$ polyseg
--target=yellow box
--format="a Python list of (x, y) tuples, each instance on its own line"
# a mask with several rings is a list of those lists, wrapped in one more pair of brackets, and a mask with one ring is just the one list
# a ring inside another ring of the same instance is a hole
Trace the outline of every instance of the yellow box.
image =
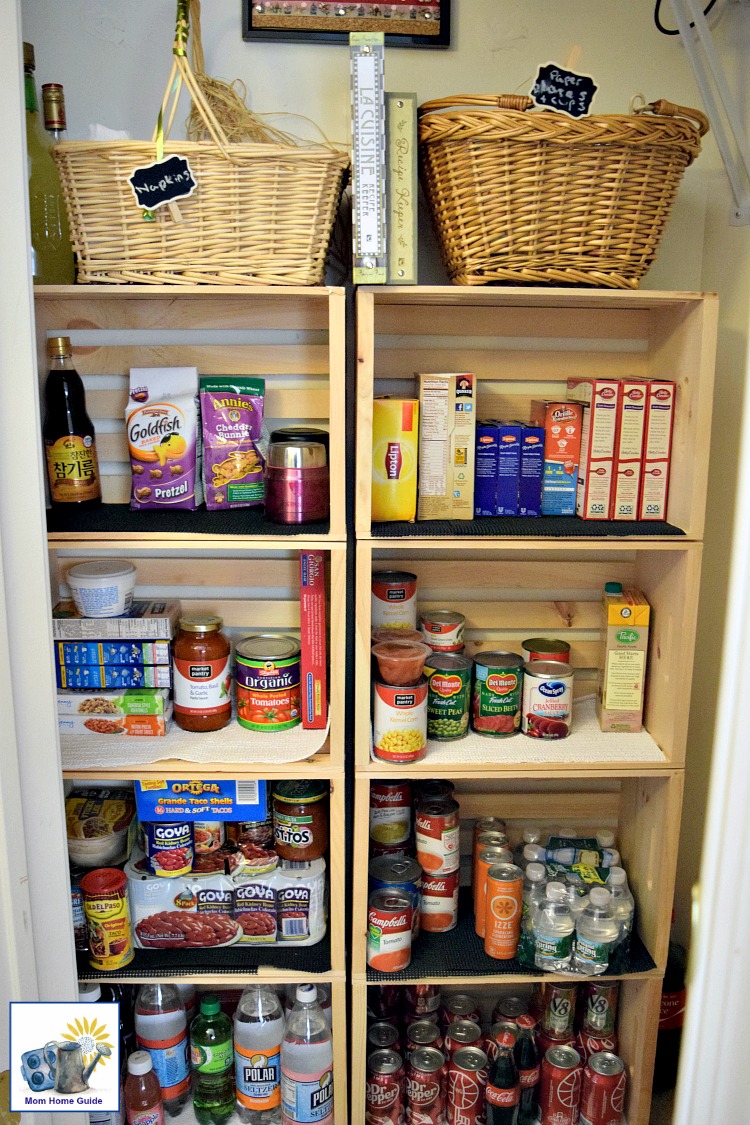
[(606, 732), (636, 732), (641, 730), (644, 699), (650, 614), (650, 606), (640, 590), (616, 588), (620, 584), (614, 583), (605, 588), (602, 606), (602, 636), (600, 670), (601, 677), (597, 701), (597, 707), (601, 729)]
[(381, 397), (373, 399), (372, 455), (372, 521), (414, 521), (416, 515), (419, 417), (419, 400)]

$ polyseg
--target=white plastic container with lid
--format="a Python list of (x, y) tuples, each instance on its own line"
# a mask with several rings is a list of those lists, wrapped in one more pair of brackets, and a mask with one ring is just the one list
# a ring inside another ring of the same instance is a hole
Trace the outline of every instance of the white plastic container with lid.
[(68, 570), (66, 577), (77, 610), (82, 616), (99, 618), (119, 616), (128, 612), (131, 608), (136, 579), (136, 568), (131, 562), (105, 559), (76, 564)]

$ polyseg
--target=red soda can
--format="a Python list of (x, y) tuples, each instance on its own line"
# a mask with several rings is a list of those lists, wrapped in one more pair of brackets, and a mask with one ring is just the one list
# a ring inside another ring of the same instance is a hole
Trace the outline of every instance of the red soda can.
[(368, 1050), (373, 1051), (391, 1049), (395, 1051), (400, 1051), (400, 1036), (398, 1028), (392, 1023), (384, 1020), (373, 1022), (368, 1029), (367, 1036)]
[(485, 1093), (488, 1077), (488, 1060), (484, 1051), (475, 1047), (463, 1047), (455, 1052), (448, 1066), (447, 1089), (447, 1117), (449, 1125), (481, 1125), (485, 1120)]
[(571, 1046), (558, 1044), (547, 1051), (542, 1062), (540, 1085), (540, 1125), (576, 1125), (579, 1121), (579, 1111), (581, 1095), (582, 1069), (580, 1057), (577, 1051)]
[(446, 1084), (445, 1057), (442, 1052), (430, 1047), (421, 1047), (412, 1053), (406, 1071), (406, 1125), (443, 1125), (446, 1118)]
[(582, 988), (584, 1005), (583, 1024), (583, 1031), (591, 1035), (601, 1037), (609, 1037), (614, 1033), (619, 992), (619, 982), (591, 981)]
[(542, 1058), (550, 1048), (561, 1045), (576, 1046), (576, 1038), (572, 1032), (568, 1034), (566, 1038), (562, 1039), (554, 1039), (549, 1036), (543, 1031), (538, 1026), (535, 1034), (538, 1050)]
[(446, 1029), (444, 1039), (445, 1053), (450, 1059), (458, 1049), (469, 1046), (483, 1048), (483, 1036), (479, 1023), (468, 1019), (459, 1019), (450, 1024)]
[(437, 1011), (440, 1006), (440, 989), (438, 985), (423, 984), (408, 986), (404, 989), (407, 1009), (419, 1017), (429, 1012)]
[(445, 998), (442, 1007), (442, 1024), (444, 1028), (457, 1020), (462, 1019), (472, 1020), (477, 1023), (482, 1022), (479, 1008), (473, 997), (467, 994), (456, 993)]
[(407, 1029), (416, 1022), (430, 1022), (439, 1028), (439, 1011), (437, 1010), (422, 1013), (418, 1013), (407, 1007), (404, 1014), (404, 1023)]
[(392, 1050), (376, 1050), (369, 1054), (367, 1060), (366, 1111), (365, 1118), (367, 1125), (399, 1125), (403, 1122), (405, 1110), (405, 1072), (403, 1062), (399, 1054)]
[(401, 1009), (401, 988), (396, 985), (385, 984), (368, 988), (368, 1009), (376, 1020), (384, 1020), (397, 1019)]
[(527, 1002), (518, 997), (511, 996), (501, 998), (495, 1006), (492, 1015), (492, 1024), (505, 1020), (515, 1022), (520, 1015), (524, 1015), (528, 1013), (528, 1007)]
[(618, 1047), (618, 1038), (615, 1032), (606, 1036), (593, 1036), (582, 1030), (576, 1037), (574, 1045), (581, 1055), (584, 1065), (594, 1055), (601, 1052), (611, 1052), (616, 1054)]
[(409, 1024), (406, 1031), (406, 1041), (405, 1052), (408, 1060), (413, 1052), (422, 1047), (430, 1047), (442, 1051), (444, 1043), (440, 1029), (437, 1024), (427, 1019), (420, 1019)]
[(576, 984), (569, 984), (543, 982), (541, 988), (541, 1013), (540, 1026), (549, 1038), (563, 1042), (568, 1041), (573, 1036), (576, 1006)]
[(579, 1125), (621, 1125), (623, 1120), (626, 1083), (626, 1075), (623, 1061), (616, 1055), (610, 1052), (603, 1052), (592, 1055), (584, 1070)]

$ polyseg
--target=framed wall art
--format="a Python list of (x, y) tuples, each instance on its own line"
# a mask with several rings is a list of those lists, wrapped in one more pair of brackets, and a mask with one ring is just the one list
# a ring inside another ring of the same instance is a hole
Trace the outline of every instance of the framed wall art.
[(421, 47), (448, 47), (450, 42), (450, 0), (391, 0), (385, 4), (382, 0), (331, 0), (243, 0), (243, 39), (249, 40), (347, 43), (350, 31), (384, 32), (386, 46)]

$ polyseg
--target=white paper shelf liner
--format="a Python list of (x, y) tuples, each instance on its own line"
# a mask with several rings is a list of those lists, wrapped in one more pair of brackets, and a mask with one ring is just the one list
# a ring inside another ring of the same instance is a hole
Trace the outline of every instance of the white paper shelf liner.
[(173, 723), (170, 732), (163, 737), (137, 737), (110, 735), (60, 735), (62, 769), (115, 768), (146, 765), (165, 760), (178, 760), (207, 765), (214, 763), (244, 765), (293, 763), (310, 758), (323, 747), (328, 737), (330, 721), (324, 730), (304, 730), (301, 726), (273, 734), (264, 734), (244, 729), (234, 719), (226, 728), (212, 733), (194, 733), (183, 731)]
[[(419, 762), (420, 768), (429, 763), (439, 767), (446, 763), (466, 765), (569, 765), (594, 766), (602, 764), (644, 762), (667, 765), (667, 760), (655, 741), (645, 729), (634, 734), (603, 733), (596, 715), (595, 696), (584, 696), (575, 701), (571, 734), (563, 740), (547, 740), (531, 738), (521, 734), (504, 738), (493, 738), (470, 731), (466, 737), (455, 741), (443, 742), (428, 740), (426, 756)], [(382, 766), (383, 762), (371, 754), (372, 760)]]

